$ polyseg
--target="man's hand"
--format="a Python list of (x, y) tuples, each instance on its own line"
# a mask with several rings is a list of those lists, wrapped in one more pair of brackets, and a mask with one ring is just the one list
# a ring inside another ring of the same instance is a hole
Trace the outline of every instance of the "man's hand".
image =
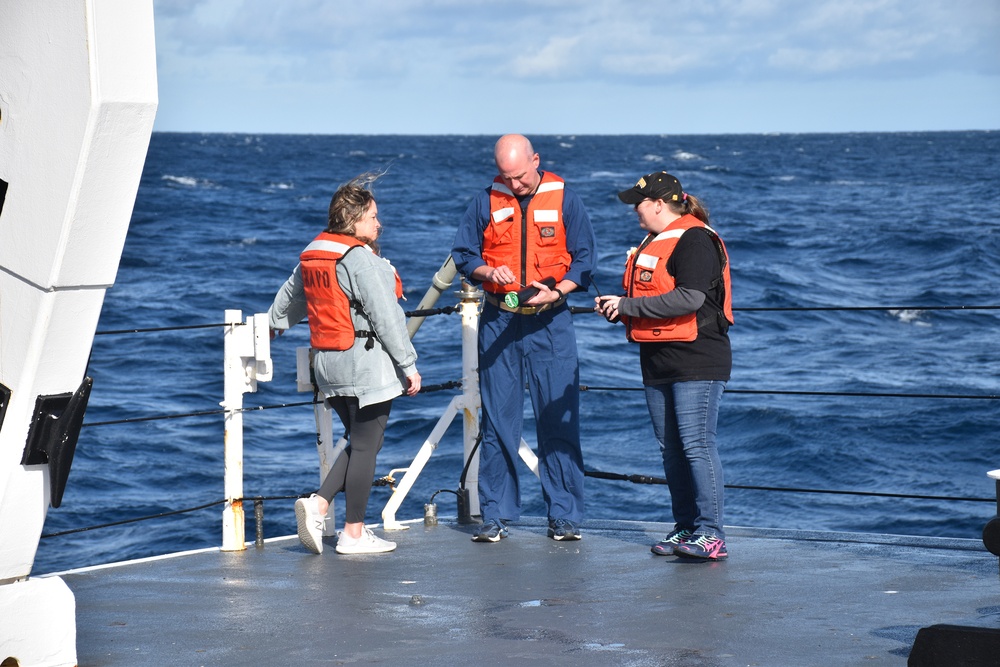
[(505, 265), (492, 268), (489, 272), (487, 280), (498, 285), (505, 285), (517, 282), (516, 277), (511, 269)]
[(550, 303), (554, 303), (561, 298), (560, 292), (550, 288), (542, 282), (534, 281), (529, 285), (538, 289), (538, 293), (533, 296), (522, 304), (526, 306), (539, 306)]

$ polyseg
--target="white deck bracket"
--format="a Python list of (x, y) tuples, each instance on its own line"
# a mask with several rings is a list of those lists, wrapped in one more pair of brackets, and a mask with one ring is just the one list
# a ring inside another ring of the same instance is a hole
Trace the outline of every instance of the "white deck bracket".
[(225, 411), (225, 432), (224, 477), (225, 501), (222, 517), (222, 551), (240, 551), (246, 549), (245, 532), (245, 514), (243, 504), (243, 393), (256, 392), (258, 383), (272, 380), (273, 370), (270, 355), (270, 336), (267, 313), (258, 313), (248, 317), (244, 323), (241, 310), (225, 310), (224, 352), (224, 398), (221, 404)]

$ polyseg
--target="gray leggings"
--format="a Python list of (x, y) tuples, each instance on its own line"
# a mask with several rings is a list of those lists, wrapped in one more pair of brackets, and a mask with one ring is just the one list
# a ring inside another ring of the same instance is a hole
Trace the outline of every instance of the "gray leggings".
[(340, 490), (345, 492), (345, 522), (350, 523), (364, 522), (367, 504), (376, 468), (376, 457), (382, 446), (387, 422), (392, 404), (391, 400), (359, 408), (357, 397), (334, 396), (326, 399), (327, 404), (337, 412), (344, 426), (350, 444), (337, 459), (317, 493), (329, 502)]

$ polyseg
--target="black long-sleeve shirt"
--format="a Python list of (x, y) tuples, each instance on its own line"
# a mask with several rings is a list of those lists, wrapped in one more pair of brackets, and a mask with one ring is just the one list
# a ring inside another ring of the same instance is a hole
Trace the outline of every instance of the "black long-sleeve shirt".
[(721, 275), (721, 263), (717, 247), (708, 232), (700, 228), (691, 228), (682, 235), (667, 262), (666, 269), (675, 280), (675, 289), (661, 295), (646, 297), (622, 298), (619, 304), (619, 313), (634, 317), (670, 318), (696, 312), (699, 321), (708, 320), (707, 324), (700, 326), (697, 338), (690, 342), (640, 343), (640, 361), (644, 385), (651, 385), (687, 381), (714, 380), (729, 381), (732, 367), (732, 353), (728, 334), (718, 315), (724, 307), (720, 300), (720, 291), (711, 286)]

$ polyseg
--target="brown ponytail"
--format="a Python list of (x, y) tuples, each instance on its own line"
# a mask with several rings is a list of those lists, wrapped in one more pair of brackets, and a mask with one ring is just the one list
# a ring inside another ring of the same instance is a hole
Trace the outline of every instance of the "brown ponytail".
[(709, 222), (709, 213), (707, 207), (695, 196), (685, 193), (684, 198), (678, 201), (665, 201), (672, 212), (678, 215), (692, 215), (707, 225)]

